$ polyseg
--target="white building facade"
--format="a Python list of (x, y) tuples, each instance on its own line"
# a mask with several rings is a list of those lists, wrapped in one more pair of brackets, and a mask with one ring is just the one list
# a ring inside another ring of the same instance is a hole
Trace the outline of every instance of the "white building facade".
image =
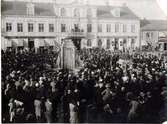
[(84, 4), (77, 1), (69, 4), (45, 3), (37, 3), (15, 2), (5, 2), (1, 4), (3, 5), (2, 12), (2, 41), (1, 43), (2, 49), (12, 48), (19, 49), (27, 48), (28, 49), (33, 49), (37, 51), (47, 48), (55, 50), (56, 46), (61, 43), (64, 39), (69, 38), (73, 40), (74, 44), (82, 48), (89, 48), (96, 47), (103, 48), (111, 50), (121, 50), (123, 51), (132, 49), (139, 48), (141, 44), (140, 41), (140, 21), (138, 17), (126, 6), (120, 6), (118, 7), (106, 5), (107, 6), (99, 6)]

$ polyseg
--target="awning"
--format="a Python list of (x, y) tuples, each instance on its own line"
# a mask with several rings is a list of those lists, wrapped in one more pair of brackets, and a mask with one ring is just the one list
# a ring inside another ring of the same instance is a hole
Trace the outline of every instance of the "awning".
[(4, 49), (8, 47), (12, 47), (12, 41), (10, 39), (4, 38), (2, 36), (1, 41), (2, 41), (1, 44), (1, 48)]
[(12, 47), (17, 47), (17, 39), (11, 39)]
[(55, 44), (54, 45), (54, 40), (52, 39), (45, 39), (44, 42), (45, 40), (45, 45), (48, 46), (54, 46)]
[(12, 47), (12, 40), (7, 40), (6, 38), (5, 43), (6, 41), (6, 46), (8, 47)]
[(18, 38), (17, 43), (18, 48), (20, 46), (25, 46), (23, 45), (24, 39), (19, 39)]
[(38, 39), (38, 43), (40, 47), (46, 46), (45, 45), (45, 39)]
[(160, 37), (158, 41), (159, 42), (166, 42), (167, 44), (167, 37)]
[(23, 41), (23, 45), (24, 47), (28, 47), (28, 38), (24, 38)]
[(10, 45), (10, 44), (14, 47), (24, 46), (23, 43), (24, 42), (23, 39), (10, 39), (9, 42), (10, 40), (9, 47)]
[(165, 32), (159, 32), (159, 37), (166, 37), (167, 35), (167, 33)]
[(5, 47), (6, 39), (3, 37), (1, 37), (1, 49), (5, 49)]

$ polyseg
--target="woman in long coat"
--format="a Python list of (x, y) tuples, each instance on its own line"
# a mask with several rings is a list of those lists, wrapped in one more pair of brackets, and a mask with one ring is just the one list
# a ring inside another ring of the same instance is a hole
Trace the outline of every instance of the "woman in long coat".
[(73, 100), (69, 103), (70, 117), (70, 121), (69, 119), (70, 123), (79, 123), (78, 109), (78, 107), (77, 103)]
[(133, 93), (132, 92), (128, 92), (127, 95), (127, 100), (129, 101), (129, 105), (130, 109), (129, 107), (128, 118), (128, 122), (137, 122), (138, 121), (140, 112), (139, 111), (140, 105), (138, 101), (136, 99)]

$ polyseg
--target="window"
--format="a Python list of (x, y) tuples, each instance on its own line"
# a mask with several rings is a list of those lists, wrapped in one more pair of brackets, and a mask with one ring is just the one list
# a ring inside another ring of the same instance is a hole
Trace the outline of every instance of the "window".
[(115, 46), (115, 42), (113, 40), (112, 42), (112, 46)]
[(92, 17), (92, 13), (91, 8), (88, 8), (87, 11), (87, 17)]
[(111, 43), (110, 45), (110, 39), (107, 39), (107, 49), (111, 49), (110, 48)]
[(167, 43), (164, 43), (164, 50), (167, 50)]
[(126, 44), (127, 42), (127, 40), (125, 39), (123, 39), (123, 44)]
[(153, 40), (154, 35), (153, 31), (152, 33), (151, 31), (151, 37)]
[(123, 52), (127, 51), (126, 50), (127, 43), (127, 39), (123, 39)]
[(134, 33), (135, 33), (135, 25), (131, 25), (131, 32)]
[(79, 9), (77, 8), (75, 9), (74, 10), (74, 17), (79, 17), (80, 16)]
[(49, 24), (49, 32), (54, 32), (54, 24)]
[(39, 27), (39, 32), (44, 32), (44, 24), (41, 24), (40, 22)]
[(150, 33), (148, 31), (146, 34), (146, 38), (150, 38)]
[(121, 40), (120, 42), (120, 46), (123, 46), (123, 42)]
[(21, 23), (17, 23), (17, 32), (23, 32), (23, 24)]
[(91, 24), (87, 24), (87, 32), (92, 32), (92, 25)]
[(65, 24), (61, 24), (61, 32), (66, 32), (66, 25)]
[(115, 32), (119, 32), (119, 23), (118, 23), (116, 24), (115, 25)]
[(39, 49), (39, 53), (42, 54), (44, 53), (44, 46), (40, 46)]
[(27, 3), (27, 15), (34, 15), (35, 9), (34, 10), (35, 7), (33, 3)]
[(111, 24), (107, 24), (107, 32), (111, 32)]
[(33, 32), (33, 23), (29, 23), (28, 26), (28, 32)]
[(127, 28), (126, 24), (123, 24), (123, 32), (127, 32)]
[(120, 17), (121, 12), (120, 8), (115, 8), (113, 12), (115, 12), (112, 14), (116, 17)]
[(118, 50), (119, 49), (118, 38), (115, 38), (114, 46), (114, 50)]
[(134, 48), (135, 40), (136, 39), (132, 39), (131, 43), (131, 47)]
[(88, 39), (87, 42), (87, 46), (89, 46), (89, 48), (92, 44), (91, 39)]
[(75, 32), (79, 32), (79, 24), (74, 24), (74, 30)]
[(6, 32), (8, 32), (12, 31), (12, 23), (6, 23)]
[(98, 47), (101, 47), (102, 45), (102, 40), (100, 38), (98, 41)]
[(98, 32), (102, 32), (102, 24), (98, 24)]
[(61, 8), (61, 16), (64, 17), (66, 16), (66, 12), (65, 8)]

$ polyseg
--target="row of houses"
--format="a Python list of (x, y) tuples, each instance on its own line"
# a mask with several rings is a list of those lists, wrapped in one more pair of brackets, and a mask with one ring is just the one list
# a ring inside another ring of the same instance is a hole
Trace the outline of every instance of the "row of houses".
[[(144, 46), (154, 46), (153, 49), (157, 48), (161, 50), (167, 50), (167, 25), (166, 20), (142, 20), (133, 13), (125, 4), (121, 6), (111, 6), (108, 4), (101, 6), (94, 5), (84, 4), (77, 0), (69, 4), (45, 3), (23, 2), (14, 2), (10, 1), (2, 2), (2, 40), (1, 45), (2, 49), (13, 48), (17, 50), (26, 48), (29, 49), (35, 49), (35, 50), (48, 48), (55, 50), (57, 44), (61, 44), (66, 38), (70, 38), (74, 43), (77, 48), (87, 48), (98, 47), (108, 49), (113, 51), (118, 50), (124, 51), (129, 50), (140, 49)], [(163, 34), (163, 36), (160, 35)]]

